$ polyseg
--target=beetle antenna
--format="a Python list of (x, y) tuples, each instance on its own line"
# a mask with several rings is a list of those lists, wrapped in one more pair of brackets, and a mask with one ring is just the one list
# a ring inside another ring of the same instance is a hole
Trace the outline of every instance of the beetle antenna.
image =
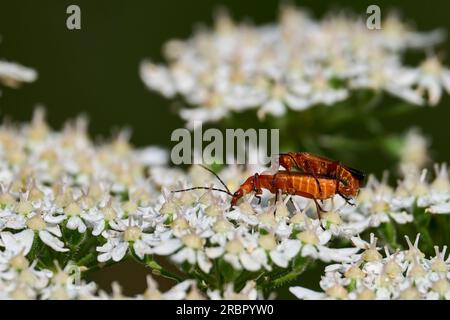
[(170, 191), (173, 193), (183, 192), (188, 191), (201, 189), (206, 190), (210, 190), (222, 192), (227, 194), (231, 196), (232, 196), (232, 193), (229, 191), (216, 188), (204, 187), (192, 187), (190, 188), (185, 189)]
[(214, 171), (207, 167), (203, 165), (199, 164), (199, 166), (200, 166), (214, 175), (220, 182), (224, 187), (228, 193), (229, 194), (231, 195), (232, 194), (228, 187), (227, 186), (224, 182)]

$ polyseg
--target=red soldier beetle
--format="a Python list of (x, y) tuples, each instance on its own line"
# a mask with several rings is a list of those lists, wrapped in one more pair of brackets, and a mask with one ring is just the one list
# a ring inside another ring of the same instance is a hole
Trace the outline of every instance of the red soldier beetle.
[(216, 176), (226, 190), (209, 187), (195, 187), (179, 190), (171, 191), (174, 193), (200, 189), (217, 191), (225, 193), (232, 197), (230, 204), (232, 209), (242, 197), (251, 192), (255, 192), (257, 198), (261, 201), (262, 190), (265, 189), (277, 196), (279, 191), (283, 194), (296, 195), (311, 199), (315, 202), (319, 218), (320, 220), (320, 212), (324, 211), (319, 204), (318, 200), (325, 200), (331, 198), (337, 194), (341, 195), (346, 200), (352, 196), (353, 190), (346, 189), (344, 184), (333, 178), (318, 176), (315, 177), (306, 173), (283, 171), (279, 171), (274, 174), (255, 174), (249, 177), (239, 188), (236, 192), (232, 193), (218, 175), (208, 168), (201, 166)]
[(365, 178), (365, 174), (361, 171), (341, 164), (340, 161), (332, 160), (305, 152), (290, 152), (288, 153), (279, 155), (279, 165), (289, 172), (295, 167), (303, 172), (311, 175), (314, 177), (319, 188), (321, 187), (317, 177), (326, 177), (336, 179), (343, 186), (339, 186), (339, 194), (349, 203), (350, 197), (355, 197), (358, 193), (361, 186), (363, 186)]

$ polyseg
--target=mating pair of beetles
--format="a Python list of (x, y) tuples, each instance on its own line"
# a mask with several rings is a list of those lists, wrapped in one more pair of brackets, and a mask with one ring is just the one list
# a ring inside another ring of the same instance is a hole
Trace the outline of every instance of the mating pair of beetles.
[[(305, 152), (290, 152), (288, 153), (279, 155), (279, 165), (286, 170), (280, 170), (273, 174), (260, 174), (256, 173), (248, 178), (240, 187), (236, 192), (232, 193), (218, 176), (214, 173), (219, 180), (224, 186), (226, 190), (204, 187), (195, 187), (187, 189), (179, 190), (172, 192), (181, 192), (198, 189), (205, 189), (218, 191), (226, 193), (232, 197), (231, 202), (232, 207), (236, 205), (239, 199), (250, 192), (254, 192), (259, 201), (262, 193), (262, 189), (266, 189), (277, 196), (280, 191), (283, 194), (296, 195), (311, 199), (315, 202), (319, 219), (320, 217), (320, 212), (324, 212), (318, 202), (331, 198), (338, 193), (347, 203), (352, 204), (350, 200), (357, 195), (365, 180), (365, 174), (361, 171), (341, 164), (340, 161), (332, 160)], [(211, 172), (208, 168), (204, 168)]]

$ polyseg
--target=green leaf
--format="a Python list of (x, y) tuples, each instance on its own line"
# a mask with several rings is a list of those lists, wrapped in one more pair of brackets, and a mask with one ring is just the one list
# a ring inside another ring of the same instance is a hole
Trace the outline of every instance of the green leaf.
[(397, 231), (395, 226), (393, 222), (387, 222), (389, 223), (384, 223), (380, 226), (380, 230), (382, 234), (386, 241), (392, 249), (396, 249), (400, 247), (397, 241)]
[(236, 270), (228, 263), (222, 259), (219, 259), (219, 263), (218, 263), (222, 278), (224, 279), (224, 283), (234, 283), (234, 282), (240, 275), (241, 271)]

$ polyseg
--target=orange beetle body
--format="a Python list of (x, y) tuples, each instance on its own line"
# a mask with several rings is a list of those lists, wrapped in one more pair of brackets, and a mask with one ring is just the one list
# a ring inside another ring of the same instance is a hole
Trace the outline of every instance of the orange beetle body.
[[(341, 195), (345, 198), (353, 197), (357, 195), (360, 188), (364, 184), (365, 175), (364, 173), (356, 169), (342, 165), (339, 161), (332, 160), (305, 152), (289, 152), (289, 153), (279, 155), (279, 164), (289, 172), (295, 167), (303, 172), (311, 175), (315, 178), (324, 177), (335, 179), (339, 182), (339, 190)], [(319, 187), (321, 185), (316, 178), (316, 183)]]
[(261, 174), (263, 175), (256, 174), (248, 178), (233, 195), (231, 202), (232, 206), (236, 205), (237, 201), (250, 192), (255, 192), (258, 197), (262, 193), (262, 189), (265, 189), (272, 193), (277, 194), (279, 190), (284, 194), (296, 195), (316, 200), (325, 200), (330, 198), (337, 194), (342, 186), (341, 182), (338, 186), (335, 178), (318, 177), (319, 185), (317, 183), (316, 178), (304, 173), (296, 172), (280, 171), (275, 174)]

